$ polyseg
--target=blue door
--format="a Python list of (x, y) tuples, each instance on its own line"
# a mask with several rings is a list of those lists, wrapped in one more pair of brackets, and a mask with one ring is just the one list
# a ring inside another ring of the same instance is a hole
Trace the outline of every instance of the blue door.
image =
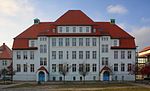
[(40, 71), (42, 72), (39, 72), (39, 81), (43, 82), (44, 80), (45, 82), (45, 76), (44, 72)]
[(103, 81), (109, 81), (109, 72), (107, 71), (106, 70), (103, 74)]

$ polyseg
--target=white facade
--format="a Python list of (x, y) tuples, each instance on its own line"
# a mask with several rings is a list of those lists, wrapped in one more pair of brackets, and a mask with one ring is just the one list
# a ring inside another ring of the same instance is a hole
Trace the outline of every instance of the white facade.
[[(33, 39), (29, 40), (29, 47), (37, 47), (37, 49), (33, 50), (13, 50), (13, 66), (16, 71), (17, 69), (17, 72), (15, 76), (14, 75), (14, 80), (35, 81), (39, 81), (39, 74), (40, 70), (38, 70), (41, 66), (45, 67), (46, 70), (43, 71), (45, 75), (44, 81), (56, 81), (63, 80), (63, 76), (59, 73), (59, 64), (68, 64), (70, 68), (65, 78), (68, 81), (78, 81), (83, 80), (83, 76), (79, 74), (79, 64), (89, 64), (90, 70), (87, 75), (86, 74), (85, 80), (99, 80), (103, 81), (108, 79), (104, 77), (104, 71), (108, 71), (109, 78), (107, 78), (111, 81), (112, 80), (124, 80), (128, 81), (128, 80), (132, 81), (135, 80), (135, 75), (131, 73), (132, 69), (132, 67), (135, 63), (135, 49), (112, 49), (111, 47), (115, 46), (119, 46), (119, 39), (112, 39), (111, 36), (75, 36), (77, 37), (63, 36), (51, 37), (41, 36), (36, 39), (32, 40)], [(91, 27), (87, 26), (83, 26), (83, 28), (83, 32), (79, 31), (79, 27), (82, 27), (82, 26), (61, 26), (62, 28), (61, 32), (60, 31), (60, 26), (56, 29), (58, 29), (59, 33), (91, 33)], [(69, 29), (76, 27), (77, 31), (73, 32), (73, 30), (68, 30), (72, 32), (66, 32), (66, 27), (69, 27)], [(76, 71), (73, 72), (73, 65), (76, 66)], [(110, 69), (111, 70), (101, 70), (105, 67), (106, 67)], [(86, 27), (89, 27), (89, 31), (86, 31)], [(25, 65), (27, 65), (27, 71), (24, 66)], [(16, 55), (20, 55), (19, 59)], [(31, 65), (34, 65), (33, 68), (31, 68)], [(52, 66), (53, 64), (54, 68), (52, 70)], [(17, 68), (17, 65), (21, 66)], [(114, 66), (118, 66), (115, 69)], [(83, 57), (82, 59), (82, 55), (83, 53)], [(92, 66), (96, 66), (95, 68)], [(46, 71), (47, 69), (48, 73)]]

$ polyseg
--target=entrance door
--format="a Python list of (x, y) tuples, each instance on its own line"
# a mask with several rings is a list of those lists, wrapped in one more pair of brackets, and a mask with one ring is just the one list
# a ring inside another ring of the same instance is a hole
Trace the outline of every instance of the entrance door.
[(45, 81), (45, 76), (44, 72), (40, 71), (42, 72), (39, 72), (39, 81), (42, 81), (40, 82)]
[(109, 77), (110, 75), (108, 71), (105, 71), (103, 74), (103, 81), (109, 81)]

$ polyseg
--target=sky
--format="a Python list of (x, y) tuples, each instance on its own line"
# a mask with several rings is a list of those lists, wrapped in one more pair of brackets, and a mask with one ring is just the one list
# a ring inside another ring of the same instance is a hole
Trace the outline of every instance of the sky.
[(150, 10), (149, 12), (150, 6), (150, 0), (0, 0), (0, 46), (4, 43), (10, 47), (11, 48), (12, 48), (13, 42), (13, 38), (14, 38), (33, 24), (33, 19), (38, 18), (39, 18), (41, 22), (50, 22), (54, 21), (66, 12), (66, 11), (71, 10), (81, 10), (85, 13), (92, 19), (95, 21), (110, 21), (112, 18), (116, 20), (116, 24), (118, 25), (130, 34), (135, 37), (136, 42), (136, 46), (137, 44), (139, 50), (147, 46), (150, 46), (150, 36), (149, 38), (150, 32)]

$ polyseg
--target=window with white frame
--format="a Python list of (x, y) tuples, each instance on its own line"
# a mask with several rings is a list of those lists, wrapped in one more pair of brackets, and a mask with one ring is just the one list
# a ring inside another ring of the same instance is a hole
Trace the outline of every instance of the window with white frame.
[(103, 44), (102, 47), (102, 53), (107, 53), (108, 51), (108, 45), (107, 44)]
[(72, 59), (76, 59), (76, 51), (72, 51)]
[(92, 66), (93, 66), (92, 70), (94, 71), (92, 72), (96, 72), (97, 66), (97, 64), (93, 64)]
[(42, 45), (40, 45), (40, 53), (43, 53), (44, 52), (44, 48), (43, 50), (44, 46)]
[(30, 59), (32, 59), (33, 61), (34, 57), (34, 51), (30, 51)]
[(89, 32), (89, 27), (86, 27), (86, 32)]
[(76, 64), (72, 64), (72, 72), (76, 72)]
[(118, 51), (114, 51), (114, 59), (118, 59)]
[(46, 44), (42, 46), (44, 47), (43, 52), (43, 53), (47, 53), (47, 45)]
[(83, 51), (79, 51), (79, 59), (83, 59)]
[(125, 59), (125, 51), (121, 51), (121, 59)]
[(35, 41), (33, 40), (31, 40), (31, 47), (35, 47)]
[(96, 38), (92, 38), (92, 46), (96, 46)]
[(23, 51), (23, 59), (26, 59), (24, 60), (28, 59), (27, 51)]
[(56, 46), (56, 38), (52, 38), (52, 46)]
[(47, 66), (47, 58), (45, 57), (41, 57), (40, 60), (40, 65), (43, 66), (41, 65), (46, 66)]
[(66, 59), (69, 59), (69, 53), (70, 52), (66, 51)]
[(90, 59), (90, 51), (86, 51), (86, 59)]
[(59, 32), (62, 33), (62, 27), (59, 27)]
[(128, 63), (128, 69), (126, 70), (131, 71), (132, 70), (132, 66), (131, 63)]
[(52, 64), (52, 72), (56, 72), (56, 64)]
[(59, 72), (62, 72), (63, 66), (63, 64), (59, 64)]
[(128, 51), (128, 55), (127, 58), (130, 59), (132, 58), (132, 52), (130, 51)]
[(3, 66), (7, 66), (7, 60), (3, 60), (2, 63)]
[(59, 38), (59, 46), (63, 46), (63, 38)]
[(56, 59), (56, 51), (52, 51), (52, 59)]
[(90, 38), (86, 38), (86, 46), (90, 46)]
[(112, 45), (117, 46), (117, 40), (114, 40), (113, 44), (114, 42), (114, 44)]
[(65, 38), (65, 46), (70, 46), (70, 42), (69, 38)]
[(76, 38), (72, 38), (72, 46), (76, 46)]
[(59, 59), (63, 59), (63, 51), (59, 51)]
[(68, 34), (69, 30), (69, 27), (66, 27), (66, 31)]
[(24, 72), (27, 72), (27, 64), (23, 64)]
[(17, 59), (21, 59), (21, 52), (19, 51), (16, 52), (17, 56)]
[(92, 51), (93, 59), (96, 59), (97, 55), (96, 57), (97, 54), (97, 51)]
[(121, 71), (125, 71), (125, 64), (123, 63), (121, 63)]
[(108, 65), (108, 57), (102, 57), (102, 65)]
[(86, 64), (86, 72), (90, 72), (90, 64)]
[(79, 31), (80, 33), (83, 32), (82, 27), (79, 27)]
[(76, 27), (73, 27), (73, 33), (77, 32), (76, 31)]
[(79, 46), (83, 46), (83, 38), (79, 38)]
[(30, 72), (34, 72), (34, 64), (30, 64)]
[(21, 64), (17, 64), (16, 67), (17, 65), (17, 72), (21, 72)]
[(114, 65), (114, 71), (118, 71), (118, 64), (116, 62)]

